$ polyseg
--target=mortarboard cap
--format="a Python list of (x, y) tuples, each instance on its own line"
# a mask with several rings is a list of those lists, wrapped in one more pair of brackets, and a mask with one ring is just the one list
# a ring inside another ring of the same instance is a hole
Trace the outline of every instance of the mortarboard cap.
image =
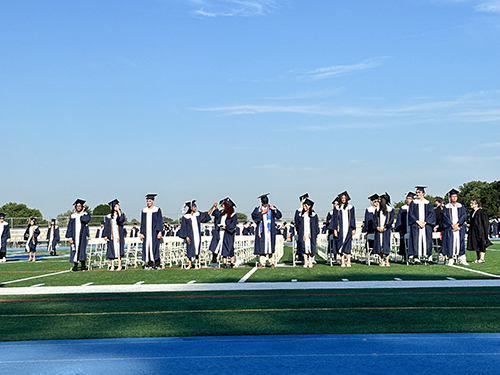
[(406, 194), (406, 198), (409, 198), (407, 197), (414, 199), (415, 197), (415, 193), (413, 192), (409, 192)]
[(306, 193), (304, 194), (300, 196), (299, 195), (299, 200), (301, 203), (304, 202), (305, 199), (309, 197), (309, 195), (310, 194)]
[(5, 213), (0, 213), (0, 218), (5, 218), (6, 214), (5, 216)]
[(117, 204), (119, 204), (119, 200), (117, 199), (116, 199), (112, 200), (112, 201), (107, 204), (112, 208)]
[(260, 199), (263, 204), (264, 202), (264, 204), (269, 202), (269, 200), (268, 195), (271, 193), (268, 193), (264, 194), (258, 197), (258, 199)]
[(236, 207), (236, 204), (228, 197), (224, 199), (224, 203), (229, 205), (233, 207), (233, 208)]
[(148, 194), (145, 196), (147, 200), (152, 199), (150, 200), (154, 200), (157, 195), (158, 194)]
[(333, 205), (335, 202), (339, 203), (340, 202), (340, 198), (338, 195), (332, 202)]
[(386, 201), (389, 205), (391, 201), (390, 199), (390, 196), (386, 191), (384, 194), (379, 197), (381, 198), (385, 198)]
[(347, 200), (350, 200), (351, 199), (347, 191), (345, 191), (339, 194), (339, 198), (340, 198), (344, 195), (345, 195)]
[(305, 198), (303, 202), (303, 204), (307, 204), (308, 206), (312, 208), (314, 204), (314, 200), (313, 202), (310, 198)]
[(451, 195), (456, 195), (454, 194), (458, 195), (459, 193), (459, 191), (453, 188), (453, 189), (450, 190), (447, 194), (447, 195), (451, 197)]
[(370, 200), (371, 201), (377, 200), (380, 196), (376, 193), (367, 198)]
[(415, 186), (416, 191), (420, 190), (421, 191), (425, 193), (425, 188), (426, 190), (427, 186)]
[(82, 206), (87, 202), (84, 200), (80, 199), (76, 199), (74, 203), (72, 204), (75, 206), (80, 203)]

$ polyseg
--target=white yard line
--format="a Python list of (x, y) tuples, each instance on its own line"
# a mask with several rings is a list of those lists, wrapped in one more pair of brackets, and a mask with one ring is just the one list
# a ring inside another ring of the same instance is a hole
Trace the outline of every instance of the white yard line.
[(498, 275), (487, 273), (485, 272), (472, 269), (459, 266), (455, 265), (451, 265), (449, 266), (454, 267), (459, 269), (466, 270), (472, 272), (473, 272), (484, 275), (496, 278), (500, 278), (500, 275)]
[(325, 282), (270, 282), (228, 283), (217, 283), (205, 284), (201, 283), (189, 284), (163, 284), (119, 285), (92, 285), (84, 288), (77, 286), (39, 287), (35, 288), (25, 287), (0, 288), (0, 295), (40, 295), (73, 294), (127, 293), (160, 292), (180, 292), (243, 291), (290, 290), (319, 290), (374, 289), (401, 289), (424, 288), (443, 288), (448, 287), (452, 288), (469, 287), (500, 287), (500, 279), (486, 279), (482, 280), (448, 280), (374, 281), (353, 281), (345, 282), (341, 281)]
[(237, 282), (240, 283), (244, 283), (250, 278), (252, 274), (256, 272), (257, 268), (258, 267), (254, 267)]
[(42, 275), (36, 276), (31, 277), (22, 279), (15, 280), (4, 282), (0, 282), (0, 285), (4, 285), (18, 282), (30, 280), (38, 278), (50, 276), (65, 273), (70, 272), (70, 270), (66, 270), (64, 271), (56, 272)]

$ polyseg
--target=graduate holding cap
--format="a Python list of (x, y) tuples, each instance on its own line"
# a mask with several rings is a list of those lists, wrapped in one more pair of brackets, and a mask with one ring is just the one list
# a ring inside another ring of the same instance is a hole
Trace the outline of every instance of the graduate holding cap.
[(115, 270), (115, 266), (114, 262), (117, 258), (118, 262), (116, 270), (122, 270), (122, 258), (124, 255), (125, 230), (124, 226), (125, 220), (125, 216), (120, 207), (118, 199), (115, 199), (108, 203), (110, 207), (111, 212), (106, 216), (104, 228), (102, 233), (105, 241), (107, 242), (106, 258), (110, 260), (110, 264), (108, 270), (112, 271)]
[[(270, 261), (275, 251), (276, 235), (277, 231), (276, 226), (276, 219), (281, 219), (282, 214), (277, 207), (269, 204), (269, 197), (268, 199), (269, 192), (258, 197), (260, 200), (260, 205), (255, 208), (252, 213), (252, 218), (256, 225), (255, 231), (254, 254), (260, 256), (260, 261), (259, 268), (264, 268), (267, 261)], [(271, 264), (271, 268), (275, 268), (275, 264)]]
[(380, 260), (380, 266), (390, 267), (389, 259), (391, 246), (391, 241), (392, 225), (394, 221), (394, 211), (390, 204), (390, 195), (386, 192), (380, 196), (380, 202), (374, 214), (373, 221), (375, 227), (374, 246), (374, 253), (379, 254)]
[[(186, 252), (188, 259), (188, 267), (185, 269), (193, 269), (191, 268), (200, 269), (199, 261), (199, 257), (201, 250), (201, 223), (208, 223), (211, 219), (210, 215), (217, 206), (217, 202), (213, 204), (208, 212), (201, 212), (197, 210), (196, 200), (189, 201), (186, 201), (183, 207), (184, 216), (182, 218), (180, 229), (177, 236), (186, 240)], [(193, 266), (193, 259), (195, 263)]]
[[(238, 220), (234, 210), (236, 205), (230, 198), (226, 198), (222, 203), (222, 215), (218, 224), (219, 228), (219, 237), (215, 253), (223, 255), (223, 263), (220, 268), (234, 268), (235, 266), (234, 246), (236, 231)], [(228, 258), (230, 259), (230, 263), (228, 265)]]
[(442, 236), (442, 253), (446, 258), (450, 266), (456, 261), (460, 264), (465, 265), (469, 265), (466, 259), (465, 250), (465, 240), (467, 215), (465, 207), (460, 203), (458, 201), (458, 192), (455, 188), (448, 192), (449, 199), (449, 203), (444, 206), (442, 214)]
[(222, 250), (218, 246), (220, 235), (220, 226), (222, 215), (223, 209), (223, 203), (226, 198), (223, 199), (222, 198), (213, 210), (212, 210), (211, 214), (214, 219), (214, 226), (211, 232), (212, 237), (210, 242), (209, 249), (212, 253), (212, 257), (211, 264), (212, 267), (218, 267), (218, 261), (217, 263), (218, 256), (221, 256), (221, 253), (216, 252)]
[(307, 194), (307, 197), (301, 196), (301, 209), (296, 211), (294, 219), (297, 230), (298, 237), (297, 246), (297, 252), (303, 255), (304, 259), (303, 266), (305, 268), (313, 268), (313, 260), (316, 249), (316, 242), (319, 231), (319, 227), (318, 216), (313, 210), (314, 203)]
[(410, 227), (409, 250), (410, 258), (414, 258), (414, 264), (416, 265), (420, 264), (422, 258), (432, 263), (432, 255), (433, 245), (432, 234), (436, 221), (433, 205), (425, 198), (425, 186), (416, 186), (416, 199), (411, 202), (409, 206), (408, 217), (408, 222)]
[(86, 201), (78, 198), (74, 203), (75, 211), (70, 217), (66, 232), (66, 238), (68, 238), (71, 245), (70, 257), (70, 261), (73, 265), (72, 271), (78, 271), (78, 262), (81, 262), (81, 270), (87, 270), (86, 263), (86, 250), (89, 234), (88, 223), (90, 222), (91, 218), (90, 214), (86, 213), (85, 210), (84, 205)]
[(52, 219), (50, 223), (50, 225), (48, 229), (46, 238), (48, 243), (47, 250), (50, 254), (52, 256), (58, 255), (56, 253), (57, 245), (60, 239), (59, 227), (56, 224), (56, 219)]
[(10, 228), (9, 224), (5, 221), (5, 217), (6, 215), (4, 213), (0, 213), (0, 263), (5, 263), (6, 261), (7, 242), (10, 238)]
[(38, 243), (38, 237), (40, 233), (40, 229), (36, 224), (36, 218), (30, 218), (28, 226), (24, 234), (24, 238), (27, 242), (26, 243), (26, 251), (29, 252), (29, 257), (28, 261), (36, 261), (36, 247)]
[[(376, 193), (367, 198), (372, 202), (370, 207), (366, 208), (362, 228), (362, 233), (370, 234), (374, 234), (375, 232), (374, 216), (378, 206), (379, 206), (379, 195)], [(374, 249), (374, 240), (368, 238), (366, 242), (367, 250), (369, 248)]]
[(159, 247), (162, 236), (163, 224), (162, 210), (158, 207), (154, 206), (154, 201), (157, 194), (146, 194), (146, 200), (147, 206), (141, 211), (141, 219), (140, 238), (143, 242), (142, 253), (142, 259), (144, 263), (144, 269), (147, 270), (157, 269), (161, 267)]
[(327, 229), (328, 237), (328, 252), (329, 256), (334, 258), (334, 261), (330, 264), (337, 263), (338, 265), (337, 255), (338, 257), (337, 246), (337, 240), (333, 230), (330, 225), (333, 221), (337, 219), (333, 217), (338, 214), (337, 206), (338, 207), (340, 200), (341, 199), (337, 196), (332, 202), (333, 207), (331, 211), (329, 211), (326, 217), (325, 224)]

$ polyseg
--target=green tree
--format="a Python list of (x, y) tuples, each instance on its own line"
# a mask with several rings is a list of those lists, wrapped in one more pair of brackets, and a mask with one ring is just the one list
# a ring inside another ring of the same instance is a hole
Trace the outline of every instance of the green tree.
[(0, 212), (5, 213), (7, 221), (11, 224), (13, 228), (26, 227), (28, 223), (29, 218), (33, 217), (37, 219), (37, 225), (42, 226), (48, 225), (47, 221), (43, 219), (43, 216), (40, 210), (33, 208), (29, 208), (26, 204), (11, 202), (9, 202), (0, 207)]
[(92, 214), (91, 220), (89, 224), (90, 225), (100, 225), (101, 221), (103, 221), (106, 215), (110, 214), (110, 206), (106, 204), (100, 204), (93, 209)]
[(245, 222), (249, 221), (248, 220), (248, 216), (246, 214), (237, 212), (236, 214), (238, 219), (238, 223)]
[[(74, 208), (69, 210), (63, 213), (58, 214), (57, 217), (57, 222), (60, 227), (64, 227), (68, 225), (69, 220), (70, 216), (75, 212)], [(86, 213), (88, 213), (92, 215), (92, 211), (88, 205), (84, 205), (84, 209)]]
[(491, 183), (484, 181), (470, 181), (460, 186), (459, 189), (460, 193), (458, 195), (459, 202), (463, 204), (465, 207), (469, 216), (473, 213), (470, 207), (470, 201), (473, 199), (480, 199), (482, 204), (483, 209), (487, 212), (489, 217), (495, 217), (500, 216), (500, 181), (495, 181)]

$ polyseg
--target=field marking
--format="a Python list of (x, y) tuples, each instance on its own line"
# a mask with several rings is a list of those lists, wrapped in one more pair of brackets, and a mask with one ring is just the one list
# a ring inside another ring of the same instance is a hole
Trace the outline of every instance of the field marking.
[(4, 285), (18, 282), (30, 280), (38, 278), (50, 276), (65, 273), (72, 271), (70, 270), (66, 270), (64, 271), (54, 272), (52, 273), (36, 276), (31, 277), (22, 279), (15, 280), (4, 282), (0, 282), (0, 285)]
[(500, 278), (500, 275), (498, 275), (492, 274), (477, 270), (472, 269), (459, 266), (455, 265), (450, 265), (448, 266), (452, 267), (473, 272), (484, 275), (497, 278)]
[(257, 271), (257, 267), (254, 267), (237, 282), (240, 283), (245, 283), (251, 276), (252, 275)]
[(313, 308), (281, 308), (247, 309), (221, 309), (199, 310), (173, 310), (151, 311), (127, 311), (76, 313), (56, 313), (34, 314), (1, 314), (0, 318), (48, 317), (89, 316), (104, 316), (127, 315), (155, 315), (190, 314), (236, 313), (296, 312), (318, 312), (331, 311), (335, 312), (340, 311), (372, 311), (376, 310), (380, 311), (401, 310), (483, 310), (495, 310), (500, 309), (500, 306), (444, 306), (440, 307), (432, 306), (400, 306), (396, 307), (335, 307)]

